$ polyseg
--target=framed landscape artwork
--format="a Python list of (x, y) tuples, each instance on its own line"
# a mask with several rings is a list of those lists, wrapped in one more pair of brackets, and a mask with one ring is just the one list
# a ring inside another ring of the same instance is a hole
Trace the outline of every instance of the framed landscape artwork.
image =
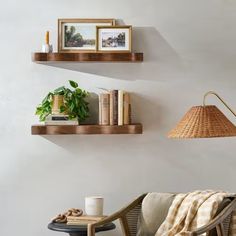
[(97, 49), (98, 51), (107, 52), (129, 52), (131, 51), (132, 37), (132, 26), (97, 26)]
[(87, 52), (96, 51), (97, 45), (96, 46), (97, 41), (96, 36), (96, 27), (99, 26), (108, 26), (110, 27), (115, 25), (115, 20), (113, 19), (59, 19), (58, 22), (58, 52)]

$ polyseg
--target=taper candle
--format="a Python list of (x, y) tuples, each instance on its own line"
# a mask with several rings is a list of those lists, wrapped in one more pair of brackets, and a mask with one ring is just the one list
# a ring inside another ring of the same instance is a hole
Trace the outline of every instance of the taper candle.
[(49, 45), (49, 31), (46, 31), (46, 38), (45, 43)]

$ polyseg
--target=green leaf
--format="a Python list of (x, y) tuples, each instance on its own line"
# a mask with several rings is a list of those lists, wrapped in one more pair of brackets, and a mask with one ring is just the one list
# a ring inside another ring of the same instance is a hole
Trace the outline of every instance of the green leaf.
[(54, 90), (54, 95), (64, 95), (65, 93), (65, 87), (63, 86), (61, 87), (60, 87)]
[(41, 107), (37, 107), (36, 110), (35, 114), (38, 115), (40, 115), (42, 111), (42, 108)]
[(76, 92), (78, 96), (79, 95), (82, 93), (82, 90), (79, 88), (76, 88)]
[(60, 105), (60, 113), (62, 113), (66, 111), (66, 107), (62, 105), (61, 107)]
[(76, 81), (69, 80), (69, 82), (71, 86), (71, 87), (76, 88), (78, 87), (78, 83), (74, 82)]
[(42, 103), (46, 103), (45, 102), (50, 100), (53, 94), (52, 94), (50, 91), (44, 99), (43, 99)]

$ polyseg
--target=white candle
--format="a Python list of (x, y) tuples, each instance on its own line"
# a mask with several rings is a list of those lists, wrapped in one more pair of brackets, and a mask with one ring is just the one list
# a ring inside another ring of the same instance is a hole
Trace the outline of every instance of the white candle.
[(103, 207), (104, 199), (102, 197), (96, 196), (92, 196), (90, 197), (86, 197), (85, 200), (85, 211), (87, 215), (94, 216), (102, 216), (103, 214)]
[(43, 44), (42, 47), (42, 52), (45, 53), (52, 53), (53, 51), (53, 46), (48, 44)]

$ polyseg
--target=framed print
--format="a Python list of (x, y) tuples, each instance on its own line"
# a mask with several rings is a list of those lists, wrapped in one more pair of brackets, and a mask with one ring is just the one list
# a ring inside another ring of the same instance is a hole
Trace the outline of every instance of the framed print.
[(107, 52), (129, 52), (131, 51), (132, 37), (132, 26), (97, 26), (97, 49), (98, 51)]
[(96, 45), (96, 26), (110, 26), (110, 27), (115, 25), (115, 20), (113, 19), (59, 19), (58, 22), (58, 52), (85, 52), (96, 51), (97, 46)]

